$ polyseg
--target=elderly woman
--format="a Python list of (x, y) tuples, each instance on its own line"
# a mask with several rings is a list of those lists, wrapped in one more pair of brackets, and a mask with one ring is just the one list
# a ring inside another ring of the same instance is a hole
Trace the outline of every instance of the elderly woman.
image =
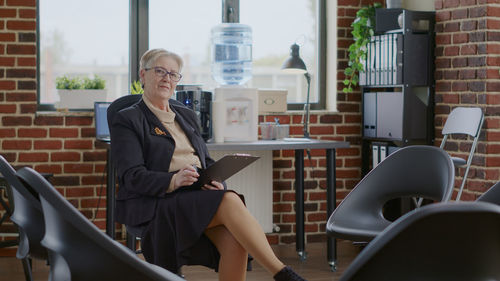
[(235, 192), (226, 190), (222, 183), (214, 181), (200, 188), (192, 187), (199, 175), (194, 167), (204, 169), (214, 163), (200, 134), (197, 117), (194, 112), (171, 99), (177, 84), (181, 78), (182, 60), (178, 55), (162, 49), (151, 49), (142, 56), (140, 64), (140, 77), (144, 90), (144, 94), (140, 102), (117, 113), (112, 121), (111, 133), (112, 141), (112, 156), (118, 172), (120, 188), (118, 192), (116, 205), (117, 221), (129, 226), (139, 226), (144, 229), (142, 243), (143, 252), (147, 261), (177, 273), (182, 265), (202, 265), (219, 270), (219, 280), (245, 280), (248, 252), (278, 280), (304, 280), (275, 256), (262, 229), (256, 220), (249, 212), (240, 198)]

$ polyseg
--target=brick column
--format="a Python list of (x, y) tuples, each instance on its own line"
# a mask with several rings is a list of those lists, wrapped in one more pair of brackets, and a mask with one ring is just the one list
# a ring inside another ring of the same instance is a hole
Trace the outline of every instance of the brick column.
[[(445, 120), (452, 109), (459, 106), (473, 107), (481, 107), (485, 113), (485, 122), (482, 129), (480, 141), (473, 161), (461, 200), (473, 200), (492, 185), (499, 180), (500, 152), (500, 147), (498, 143), (500, 139), (500, 120), (497, 116), (500, 111), (499, 103), (500, 99), (498, 93), (500, 89), (499, 74), (500, 34), (499, 30), (500, 24), (500, 7), (498, 1), (486, 0), (436, 0), (436, 101), (435, 114), (436, 146), (442, 141), (441, 131)], [(445, 148), (454, 155), (466, 158), (472, 141), (464, 138), (456, 138)], [(460, 186), (464, 169), (460, 169), (455, 186)], [(457, 196), (455, 191), (453, 197)]]

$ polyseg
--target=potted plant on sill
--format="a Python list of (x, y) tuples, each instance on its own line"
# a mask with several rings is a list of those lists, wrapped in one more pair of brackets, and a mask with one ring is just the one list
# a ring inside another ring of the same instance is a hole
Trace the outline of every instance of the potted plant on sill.
[(93, 109), (95, 101), (106, 101), (107, 97), (107, 91), (105, 88), (105, 82), (107, 82), (97, 75), (95, 75), (93, 79), (86, 77), (82, 79), (78, 77), (70, 78), (65, 75), (64, 76), (56, 78), (56, 88), (60, 98), (60, 100), (56, 105), (57, 108), (62, 109)]
[(350, 25), (353, 29), (351, 33), (354, 41), (348, 48), (348, 66), (344, 71), (345, 75), (343, 93), (350, 93), (353, 91), (353, 87), (357, 86), (359, 82), (359, 72), (365, 71), (363, 62), (366, 58), (367, 52), (367, 45), (370, 41), (370, 37), (374, 35), (375, 19), (375, 9), (383, 7), (380, 3), (375, 3), (372, 5), (366, 6), (357, 11), (355, 21)]
[(130, 95), (131, 94), (143, 94), (144, 92), (140, 81), (137, 80), (131, 83)]

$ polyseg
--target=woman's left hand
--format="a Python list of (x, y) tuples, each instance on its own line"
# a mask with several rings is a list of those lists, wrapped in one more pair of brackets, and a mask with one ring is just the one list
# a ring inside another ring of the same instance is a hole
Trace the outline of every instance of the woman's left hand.
[(216, 181), (212, 181), (211, 184), (206, 184), (201, 188), (204, 190), (222, 190), (224, 189), (224, 185), (223, 187), (222, 183)]

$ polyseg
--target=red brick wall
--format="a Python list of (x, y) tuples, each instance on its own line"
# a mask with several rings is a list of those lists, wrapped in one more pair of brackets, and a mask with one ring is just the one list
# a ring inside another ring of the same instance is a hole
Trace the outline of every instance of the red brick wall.
[[(95, 214), (100, 194), (105, 195), (103, 171), (105, 167), (105, 151), (94, 139), (93, 117), (91, 113), (70, 114), (57, 112), (47, 113), (36, 112), (37, 101), (35, 23), (36, 13), (35, 0), (0, 0), (0, 154), (15, 166), (30, 166), (41, 172), (53, 173), (52, 183), (76, 206), (88, 217), (92, 218)], [(314, 112), (311, 116), (311, 134), (313, 138), (342, 140), (351, 142), (351, 148), (337, 150), (337, 197), (339, 202), (360, 179), (361, 154), (360, 144), (361, 130), (360, 95), (359, 91), (348, 95), (343, 94), (339, 82), (338, 106), (338, 113)], [(280, 233), (267, 235), (272, 243), (291, 243), (295, 241), (294, 230), (294, 193), (293, 188), (294, 162), (293, 151), (276, 151), (274, 161), (274, 222), (281, 227)], [(326, 168), (324, 151), (313, 149), (311, 164), (306, 158), (306, 207), (306, 224), (307, 242), (321, 241), (325, 240), (326, 206)], [(339, 81), (343, 78), (342, 72), (347, 60), (346, 48), (350, 43), (350, 25), (358, 8), (372, 1), (346, 0), (338, 0), (338, 31)], [(291, 134), (297, 136), (302, 134), (301, 118), (299, 114), (277, 116), (282, 124), (291, 124)], [(99, 227), (104, 228), (105, 197), (101, 197), (99, 213), (95, 222)], [(0, 233), (13, 231), (12, 225), (0, 227)], [(0, 254), (11, 254), (14, 252), (0, 249)], [(273, 121), (275, 116), (267, 116), (265, 121)], [(9, 239), (9, 235), (1, 235), (2, 239)]]
[[(29, 166), (40, 172), (53, 173), (52, 183), (76, 206), (89, 218), (95, 216), (96, 208), (100, 193), (104, 196), (100, 202), (100, 210), (95, 223), (104, 228), (105, 192), (105, 179), (103, 173), (105, 167), (106, 153), (101, 144), (96, 143), (93, 125), (93, 117), (91, 113), (68, 114), (62, 113), (37, 113), (36, 49), (36, 0), (0, 0), (0, 154), (16, 167)], [(3, 239), (12, 239), (14, 228), (5, 224), (0, 230)], [(12, 254), (13, 250), (1, 249), (0, 254)]]
[[(485, 121), (478, 146), (461, 200), (473, 200), (492, 185), (499, 180), (500, 152), (498, 141), (500, 141), (500, 121), (497, 116), (500, 111), (499, 105), (500, 76), (499, 72), (500, 60), (500, 9), (498, 0), (435, 0), (436, 14), (436, 88), (435, 125), (436, 145), (440, 145), (442, 137), (440, 133), (446, 117), (452, 109), (458, 106), (477, 106), (482, 108), (485, 113)], [(454, 155), (467, 156), (471, 143), (464, 138), (455, 138), (447, 148)], [(461, 169), (455, 185), (459, 186), (464, 170)]]

